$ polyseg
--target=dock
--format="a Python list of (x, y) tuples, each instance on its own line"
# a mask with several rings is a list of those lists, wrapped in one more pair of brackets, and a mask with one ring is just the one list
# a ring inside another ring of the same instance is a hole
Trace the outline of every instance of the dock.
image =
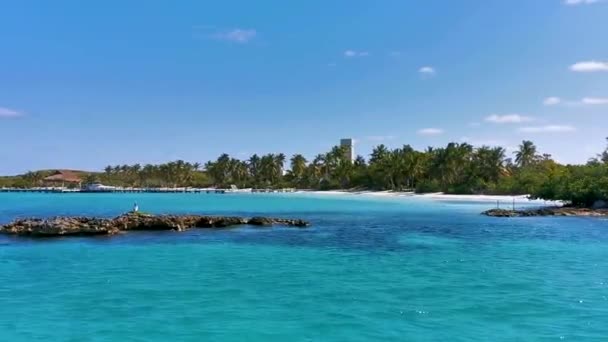
[(24, 188), (8, 188), (4, 187), (0, 189), (0, 193), (170, 193), (213, 194), (247, 193), (280, 193), (295, 192), (295, 189), (236, 189), (232, 188), (228, 189), (218, 188), (149, 188), (123, 187), (105, 187), (101, 189), (73, 188), (59, 187), (46, 187)]

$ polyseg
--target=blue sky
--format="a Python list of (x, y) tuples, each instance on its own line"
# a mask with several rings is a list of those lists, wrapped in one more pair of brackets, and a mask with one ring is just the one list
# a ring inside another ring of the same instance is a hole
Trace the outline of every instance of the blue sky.
[(608, 130), (608, 0), (549, 0), (301, 1), (40, 1), (0, 1), (0, 175), (45, 168), (70, 168), (100, 170), (107, 164), (152, 163), (180, 159), (203, 162), (225, 152), (242, 159), (252, 153), (303, 153), (309, 157), (327, 150), (345, 136), (357, 139), (357, 152), (366, 156), (379, 142), (395, 148), (407, 142), (417, 148), (465, 140), (475, 144), (499, 144), (513, 149), (523, 138), (535, 141), (541, 150), (564, 162), (583, 162), (603, 149)]

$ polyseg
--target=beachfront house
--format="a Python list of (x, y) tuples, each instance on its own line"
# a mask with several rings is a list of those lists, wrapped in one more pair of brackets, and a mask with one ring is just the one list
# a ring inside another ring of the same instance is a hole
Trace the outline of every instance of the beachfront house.
[(82, 180), (78, 174), (72, 171), (68, 170), (56, 170), (53, 174), (49, 176), (44, 178), (43, 181), (46, 186), (59, 187), (63, 188), (68, 187), (72, 188), (75, 187), (80, 187)]

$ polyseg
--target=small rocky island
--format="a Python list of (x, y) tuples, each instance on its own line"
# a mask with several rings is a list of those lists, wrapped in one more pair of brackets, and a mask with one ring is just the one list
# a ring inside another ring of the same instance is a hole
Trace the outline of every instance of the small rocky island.
[(182, 231), (195, 228), (224, 228), (244, 225), (259, 226), (267, 226), (280, 225), (294, 227), (309, 227), (309, 222), (299, 219), (291, 219), (260, 217), (246, 218), (242, 217), (220, 216), (184, 215), (155, 215), (131, 212), (114, 218), (68, 217), (56, 217), (48, 219), (32, 218), (18, 219), (9, 224), (0, 227), (0, 233), (24, 236), (39, 237), (72, 236), (112, 235), (127, 231), (154, 231), (165, 230)]
[(582, 216), (591, 217), (604, 217), (608, 216), (608, 209), (604, 208), (598, 209), (571, 207), (547, 207), (531, 209), (514, 210), (504, 209), (494, 209), (488, 210), (482, 213), (484, 215), (494, 217), (524, 217), (547, 216), (573, 216), (584, 217)]

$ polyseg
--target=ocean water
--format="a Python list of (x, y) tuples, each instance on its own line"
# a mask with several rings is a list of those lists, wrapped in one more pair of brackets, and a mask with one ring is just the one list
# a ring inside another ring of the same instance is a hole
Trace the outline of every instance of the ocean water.
[(243, 228), (176, 232), (140, 232), (111, 237), (46, 239), (40, 240), (0, 236), (0, 341), (459, 341), (608, 341), (608, 220), (590, 218), (489, 218), (478, 214), (496, 204), (487, 202), (445, 201), (417, 198), (377, 198), (345, 195), (325, 196), (286, 194), (207, 195), (203, 194), (0, 194), (0, 224), (22, 216), (84, 215), (113, 216), (130, 209), (137, 201), (142, 211), (157, 213), (195, 213), (280, 216), (309, 219), (314, 225), (307, 229), (283, 228)]

